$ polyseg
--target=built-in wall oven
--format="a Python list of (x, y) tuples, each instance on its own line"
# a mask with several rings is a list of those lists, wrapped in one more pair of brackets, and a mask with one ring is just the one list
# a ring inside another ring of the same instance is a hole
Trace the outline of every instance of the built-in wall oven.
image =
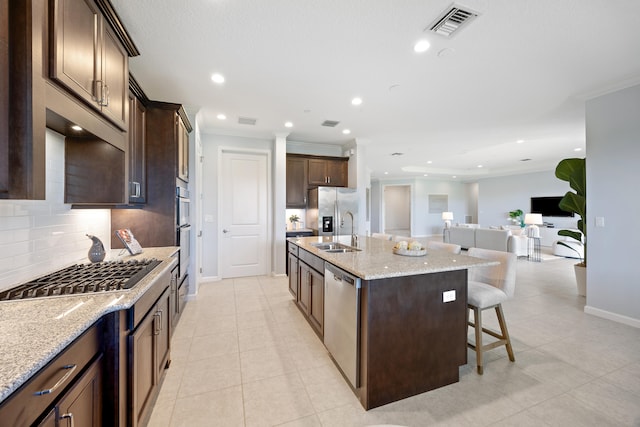
[(176, 204), (177, 210), (176, 214), (177, 222), (176, 227), (177, 239), (177, 243), (180, 248), (179, 263), (178, 285), (176, 302), (177, 306), (177, 311), (180, 312), (185, 301), (185, 297), (188, 289), (188, 269), (190, 261), (190, 237), (191, 233), (190, 218), (190, 205), (189, 192), (186, 187), (186, 184), (177, 179), (176, 194)]

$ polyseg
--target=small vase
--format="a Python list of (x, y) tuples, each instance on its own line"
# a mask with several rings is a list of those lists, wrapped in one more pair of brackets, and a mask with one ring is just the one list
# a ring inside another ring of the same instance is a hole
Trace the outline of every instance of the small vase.
[(88, 256), (89, 260), (93, 263), (102, 262), (106, 256), (106, 252), (104, 248), (103, 244), (100, 239), (94, 236), (87, 234), (87, 237), (91, 239), (93, 243), (88, 252)]

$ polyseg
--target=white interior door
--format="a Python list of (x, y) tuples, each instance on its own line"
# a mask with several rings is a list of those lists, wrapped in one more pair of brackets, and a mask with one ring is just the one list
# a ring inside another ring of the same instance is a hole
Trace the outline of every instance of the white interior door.
[(244, 153), (223, 151), (221, 157), (220, 208), (220, 273), (222, 278), (250, 276), (267, 274), (268, 258), (268, 169), (267, 155), (258, 153)]

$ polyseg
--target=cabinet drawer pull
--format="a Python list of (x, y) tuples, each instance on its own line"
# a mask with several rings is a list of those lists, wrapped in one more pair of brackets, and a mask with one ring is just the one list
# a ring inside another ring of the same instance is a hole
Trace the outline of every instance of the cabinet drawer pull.
[(69, 425), (69, 427), (74, 427), (74, 420), (73, 415), (72, 413), (68, 413), (60, 416), (60, 419), (68, 418), (70, 420)]
[(76, 369), (78, 365), (74, 364), (70, 365), (66, 365), (61, 368), (70, 370), (57, 382), (51, 388), (35, 392), (34, 394), (40, 396), (38, 395), (43, 395), (52, 393), (68, 380)]

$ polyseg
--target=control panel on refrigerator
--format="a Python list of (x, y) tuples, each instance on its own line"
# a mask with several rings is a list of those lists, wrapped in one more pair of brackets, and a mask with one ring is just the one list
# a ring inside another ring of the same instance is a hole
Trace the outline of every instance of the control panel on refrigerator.
[(322, 231), (325, 232), (333, 232), (333, 217), (331, 216), (325, 216), (323, 217), (322, 218)]

